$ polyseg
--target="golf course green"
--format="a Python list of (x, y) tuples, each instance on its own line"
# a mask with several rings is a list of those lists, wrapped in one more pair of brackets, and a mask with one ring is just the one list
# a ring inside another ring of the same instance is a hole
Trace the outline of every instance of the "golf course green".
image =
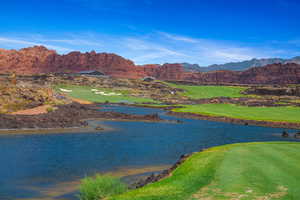
[[(79, 99), (97, 103), (103, 103), (107, 102), (114, 103), (158, 103), (152, 99), (148, 98), (144, 98), (132, 96), (125, 90), (120, 91), (112, 90), (104, 88), (96, 88), (88, 86), (68, 85), (56, 85), (55, 88), (56, 91), (61, 92), (60, 89), (63, 89), (70, 90), (70, 92), (66, 92), (67, 95), (71, 97)], [(94, 89), (107, 93), (111, 93), (112, 92), (120, 95), (110, 95), (112, 96), (106, 95), (97, 94), (91, 90), (93, 90)]]
[(146, 185), (145, 187), (105, 198), (111, 200), (203, 200), (231, 200), (235, 199), (242, 200), (264, 200), (268, 199), (295, 200), (300, 199), (300, 191), (299, 187), (300, 173), (300, 166), (299, 164), (300, 156), (299, 152), (300, 148), (300, 143), (292, 142), (266, 142), (262, 143), (243, 143), (214, 147), (192, 155), (185, 162), (172, 172), (170, 176), (158, 182)]
[(200, 114), (210, 116), (219, 116), (239, 119), (250, 120), (264, 121), (283, 122), (292, 122), (296, 123), (300, 122), (300, 108), (298, 107), (288, 106), (266, 107), (259, 106), (259, 107), (242, 106), (233, 104), (200, 104), (196, 105), (185, 105), (181, 108), (176, 108), (171, 111), (178, 112), (184, 112), (189, 113)]
[(243, 91), (248, 88), (247, 87), (229, 86), (210, 86), (197, 86), (183, 85), (171, 83), (165, 83), (172, 87), (177, 88), (183, 89), (182, 95), (186, 96), (192, 99), (203, 99), (207, 98), (224, 97), (229, 97), (234, 98), (247, 96), (243, 94), (240, 93)]

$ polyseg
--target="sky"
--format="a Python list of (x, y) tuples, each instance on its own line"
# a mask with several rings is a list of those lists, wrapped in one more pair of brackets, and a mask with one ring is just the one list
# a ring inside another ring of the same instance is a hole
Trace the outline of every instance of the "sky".
[(72, 51), (90, 52), (90, 51), (115, 53), (133, 61), (137, 64), (190, 62), (198, 64), (202, 66), (247, 60), (254, 58), (267, 58), (274, 57), (289, 58), (300, 55), (300, 0), (294, 0), (25, 0), (11, 0), (1, 2), (0, 9), (0, 48), (11, 49), (17, 49), (37, 45), (42, 45), (55, 50), (62, 55)]

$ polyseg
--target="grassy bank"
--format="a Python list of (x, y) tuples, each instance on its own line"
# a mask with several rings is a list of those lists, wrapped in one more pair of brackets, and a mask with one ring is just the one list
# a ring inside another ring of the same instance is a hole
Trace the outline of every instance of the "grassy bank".
[(284, 122), (289, 122), (300, 123), (300, 108), (298, 107), (287, 106), (273, 107), (254, 107), (242, 106), (231, 104), (202, 104), (200, 105), (186, 105), (182, 108), (176, 108), (172, 110), (175, 112), (183, 112), (199, 114), (210, 116), (220, 116), (240, 119), (251, 120), (265, 121)]
[(238, 97), (243, 97), (247, 95), (241, 94), (242, 91), (246, 89), (246, 87), (228, 86), (196, 86), (182, 85), (170, 83), (167, 83), (169, 86), (182, 89), (186, 91), (181, 94), (192, 99), (202, 99), (206, 98), (225, 97), (229, 97), (233, 98)]
[[(64, 89), (71, 90), (71, 92), (66, 92), (67, 95), (71, 97), (88, 101), (99, 103), (109, 102), (112, 103), (122, 103), (120, 102), (129, 103), (155, 103), (157, 102), (152, 99), (148, 98), (143, 98), (139, 97), (131, 96), (128, 91), (124, 90), (118, 90), (120, 91), (106, 89), (102, 88), (95, 88), (87, 86), (67, 85), (59, 85), (55, 86), (56, 91), (61, 92), (60, 88)], [(114, 93), (119, 94), (121, 95), (117, 95), (107, 96), (99, 94), (94, 94), (96, 93), (92, 91), (92, 89), (96, 89), (103, 92), (108, 93), (114, 92)]]
[(139, 189), (112, 196), (104, 199), (117, 200), (189, 200), (203, 199), (208, 200), (241, 199), (245, 200), (262, 199), (281, 199), (285, 200), (300, 199), (299, 181), (300, 179), (300, 167), (299, 162), (300, 156), (299, 152), (300, 148), (300, 143), (284, 142), (274, 142), (270, 143), (249, 143), (228, 145), (211, 148), (202, 152), (194, 154), (190, 157), (167, 178)]

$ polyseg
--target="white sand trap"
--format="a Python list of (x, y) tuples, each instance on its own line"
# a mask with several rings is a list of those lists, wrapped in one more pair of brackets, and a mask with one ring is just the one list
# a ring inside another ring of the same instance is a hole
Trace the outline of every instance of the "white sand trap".
[(114, 92), (107, 93), (100, 91), (99, 92), (95, 92), (95, 94), (99, 94), (105, 96), (118, 96), (122, 94), (118, 93), (114, 93)]
[(72, 90), (71, 90), (60, 88), (60, 91), (65, 92), (72, 92)]

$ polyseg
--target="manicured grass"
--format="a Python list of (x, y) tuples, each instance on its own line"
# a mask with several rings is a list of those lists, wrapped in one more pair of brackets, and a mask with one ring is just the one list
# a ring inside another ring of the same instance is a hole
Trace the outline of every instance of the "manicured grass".
[(181, 94), (183, 95), (191, 98), (192, 99), (214, 98), (215, 97), (232, 97), (230, 98), (239, 97), (243, 97), (247, 95), (242, 94), (240, 93), (244, 90), (248, 88), (244, 87), (228, 86), (198, 86), (180, 85), (171, 83), (167, 83), (169, 86), (177, 88), (183, 89), (186, 91)]
[[(130, 96), (129, 92), (124, 90), (122, 91), (118, 91), (100, 88), (96, 88), (87, 86), (67, 85), (58, 85), (54, 87), (58, 92), (62, 92), (58, 89), (61, 88), (71, 90), (73, 91), (71, 92), (65, 93), (68, 95), (74, 98), (85, 100), (98, 103), (110, 102), (111, 103), (121, 103), (119, 102), (128, 103), (159, 103), (149, 98), (143, 98), (131, 96)], [(123, 95), (117, 96), (106, 96), (98, 94), (96, 94), (90, 90), (93, 89), (98, 89), (99, 91), (108, 92), (113, 92), (120, 93)]]
[(106, 199), (113, 200), (195, 200), (199, 199), (212, 200), (239, 199), (243, 200), (264, 199), (272, 199), (293, 200), (300, 199), (300, 191), (299, 187), (300, 179), (300, 167), (299, 162), (300, 156), (299, 152), (300, 148), (300, 143), (286, 142), (271, 142), (269, 143), (254, 143), (234, 144), (211, 148), (199, 153), (194, 154), (190, 157), (167, 178), (139, 189), (130, 191), (119, 195), (115, 195)]
[(287, 122), (296, 122), (296, 123), (300, 122), (300, 107), (285, 106), (275, 107), (252, 107), (242, 106), (231, 104), (202, 104), (198, 105), (186, 105), (182, 108), (176, 108), (172, 111), (179, 112), (186, 112), (206, 115), (211, 116), (221, 116), (240, 119), (253, 120), (264, 121)]

